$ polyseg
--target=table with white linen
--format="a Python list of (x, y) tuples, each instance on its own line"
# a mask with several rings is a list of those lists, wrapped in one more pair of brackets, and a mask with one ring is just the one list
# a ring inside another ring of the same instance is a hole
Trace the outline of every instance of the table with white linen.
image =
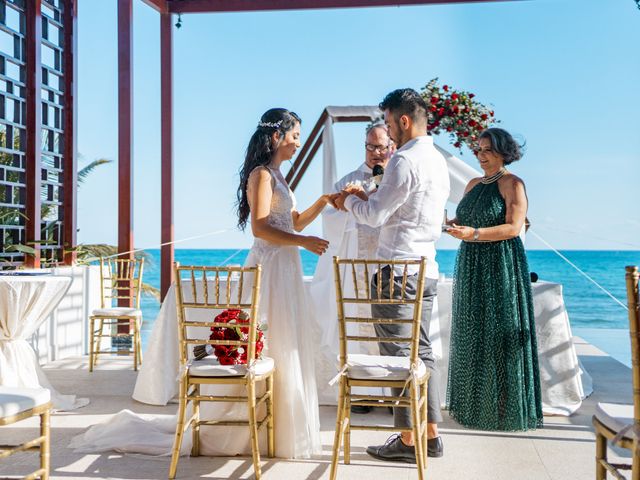
[(71, 282), (71, 277), (52, 275), (19, 275), (0, 275), (0, 385), (4, 386), (38, 388), (43, 387), (50, 390), (54, 410), (70, 410), (88, 404), (88, 399), (76, 399), (75, 395), (62, 395), (53, 388), (40, 367), (35, 353), (28, 341), (63, 298)]
[[(544, 413), (550, 415), (569, 415), (577, 410), (585, 396), (591, 393), (591, 382), (589, 376), (580, 366), (572, 341), (571, 329), (562, 294), (562, 285), (554, 283), (539, 282), (532, 284), (537, 335), (540, 375)], [(145, 360), (139, 372), (133, 395), (134, 400), (156, 405), (166, 405), (178, 392), (177, 380), (179, 371), (178, 331), (175, 292), (173, 285), (166, 296), (152, 330), (147, 349), (144, 355)], [(438, 307), (433, 317), (431, 330), (434, 352), (438, 360), (438, 367), (441, 373), (441, 400), (444, 405), (446, 393), (451, 315), (452, 280), (445, 280), (438, 283)], [(327, 393), (332, 387), (327, 386), (325, 378), (318, 378), (318, 387), (321, 392), (321, 403), (326, 403)], [(338, 328), (335, 320), (326, 319), (323, 328)], [(203, 311), (195, 311), (193, 315), (211, 315)], [(317, 330), (315, 326), (309, 325), (309, 331)], [(208, 333), (203, 328), (203, 337)]]

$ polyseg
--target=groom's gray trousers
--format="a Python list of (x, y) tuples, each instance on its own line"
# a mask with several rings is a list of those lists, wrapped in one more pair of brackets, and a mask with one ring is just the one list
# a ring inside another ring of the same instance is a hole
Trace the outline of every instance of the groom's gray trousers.
[[(419, 344), (419, 356), (431, 374), (428, 384), (427, 406), (428, 423), (437, 423), (442, 421), (442, 417), (440, 405), (439, 376), (429, 337), (429, 328), (432, 315), (434, 300), (437, 294), (437, 279), (426, 278), (424, 290), (422, 297), (422, 313)], [(387, 318), (410, 319), (413, 315), (413, 307), (409, 305), (371, 305), (373, 318)], [(377, 337), (411, 337), (411, 324), (374, 324)], [(406, 343), (380, 342), (379, 347), (381, 355), (394, 356), (410, 356), (410, 345)], [(394, 427), (410, 427), (412, 422), (409, 408), (394, 408)], [(381, 270), (382, 298), (390, 298), (390, 278), (391, 268), (387, 266)], [(407, 278), (406, 291), (408, 297), (415, 298), (418, 280), (416, 274)], [(402, 286), (402, 276), (394, 277), (393, 298), (399, 298)], [(377, 295), (377, 284), (379, 275), (375, 274), (372, 281), (372, 297)], [(399, 388), (392, 388), (393, 396), (399, 396), (403, 389)], [(403, 396), (408, 396), (409, 392), (406, 388)]]

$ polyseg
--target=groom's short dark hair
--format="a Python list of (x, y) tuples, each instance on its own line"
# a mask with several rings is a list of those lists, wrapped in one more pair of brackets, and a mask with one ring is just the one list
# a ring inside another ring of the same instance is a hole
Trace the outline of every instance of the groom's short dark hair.
[(409, 88), (395, 90), (386, 95), (382, 102), (379, 104), (379, 108), (383, 111), (387, 110), (392, 113), (398, 116), (406, 115), (412, 119), (415, 123), (426, 123), (427, 119), (427, 105), (423, 98), (414, 90)]

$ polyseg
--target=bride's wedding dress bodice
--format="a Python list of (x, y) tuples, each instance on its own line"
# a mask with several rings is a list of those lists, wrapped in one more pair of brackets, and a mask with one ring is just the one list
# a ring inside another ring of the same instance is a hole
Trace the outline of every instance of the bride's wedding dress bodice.
[[(295, 196), (286, 183), (282, 175), (278, 170), (267, 167), (274, 179), (274, 183), (269, 216), (268, 214), (267, 221), (269, 225), (282, 231), (289, 233), (295, 233), (293, 225), (292, 212), (296, 205)], [(252, 250), (259, 256), (271, 250), (279, 248), (279, 246), (260, 238), (255, 238)]]

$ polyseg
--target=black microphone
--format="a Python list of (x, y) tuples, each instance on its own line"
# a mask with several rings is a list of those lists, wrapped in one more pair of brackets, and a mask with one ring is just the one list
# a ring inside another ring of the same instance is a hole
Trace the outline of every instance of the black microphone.
[(380, 185), (384, 171), (384, 167), (382, 167), (382, 166), (378, 164), (374, 166), (372, 170), (373, 180), (376, 185), (376, 188)]

